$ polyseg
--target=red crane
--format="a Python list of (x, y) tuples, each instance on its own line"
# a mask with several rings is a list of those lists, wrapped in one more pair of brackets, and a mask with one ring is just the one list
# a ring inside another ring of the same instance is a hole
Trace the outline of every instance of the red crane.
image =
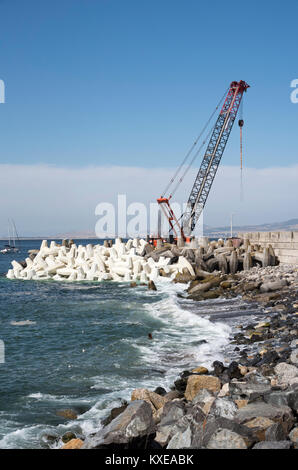
[[(189, 196), (186, 209), (179, 221), (176, 217), (170, 205), (170, 200), (173, 196), (173, 192), (167, 197), (164, 195), (175, 180), (179, 172), (193, 150), (219, 106), (219, 104), (204, 128), (202, 132), (187, 154), (182, 164), (176, 172), (162, 195), (157, 201), (161, 208), (169, 223), (169, 229), (174, 239), (181, 238), (185, 240), (189, 239), (203, 210), (219, 165), (237, 114), (244, 93), (250, 87), (246, 82), (242, 80), (238, 82), (234, 80), (230, 85), (223, 104), (216, 122), (211, 132), (211, 136), (204, 156)], [(185, 175), (185, 172), (174, 189), (175, 192)], [(244, 122), (242, 118), (238, 122), (242, 133), (242, 127)], [(205, 140), (198, 151), (196, 152), (195, 157), (205, 143)], [(242, 164), (242, 142), (241, 144), (241, 166)]]

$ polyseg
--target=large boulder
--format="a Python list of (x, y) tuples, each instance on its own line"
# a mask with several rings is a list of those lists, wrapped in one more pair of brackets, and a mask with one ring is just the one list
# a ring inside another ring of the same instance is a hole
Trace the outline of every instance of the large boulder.
[(207, 449), (247, 449), (247, 445), (243, 437), (236, 433), (227, 429), (220, 429), (213, 434), (207, 445)]
[(198, 391), (202, 389), (206, 389), (212, 392), (219, 392), (221, 387), (221, 381), (216, 377), (205, 375), (189, 375), (185, 392), (185, 397), (188, 401), (192, 401), (195, 397), (197, 395)]
[(155, 431), (152, 410), (150, 404), (143, 400), (135, 400), (129, 404), (125, 411), (113, 420), (110, 424), (99, 431), (93, 436), (86, 439), (82, 448), (87, 449), (97, 448), (100, 449), (115, 448), (116, 445), (119, 448), (136, 448), (134, 447), (144, 448), (150, 436), (153, 436)]
[(173, 435), (168, 444), (166, 448), (169, 449), (187, 449), (192, 448), (192, 439), (193, 435), (191, 427), (191, 425), (190, 425), (184, 430), (177, 430), (177, 432)]
[(153, 412), (163, 407), (165, 404), (167, 400), (164, 395), (163, 397), (157, 393), (150, 391), (146, 389), (135, 389), (132, 393), (131, 397), (131, 401), (138, 400), (143, 400), (150, 404), (151, 407)]
[[(232, 440), (232, 444), (236, 448), (242, 448), (236, 446), (246, 446), (244, 448), (247, 448), (254, 444), (257, 440), (252, 431), (248, 428), (232, 420), (223, 417), (215, 418), (211, 415), (207, 420), (205, 425), (203, 429), (203, 433), (202, 446), (208, 448), (209, 444), (211, 448), (234, 448), (229, 446), (227, 437), (229, 434)], [(222, 433), (223, 429), (224, 430), (234, 433), (231, 436), (230, 433)], [(223, 442), (220, 445), (220, 439)], [(220, 446), (222, 447), (215, 447)]]
[(271, 386), (269, 383), (265, 384), (254, 383), (248, 382), (242, 382), (238, 381), (230, 384), (230, 389), (233, 396), (238, 396), (244, 399), (248, 399), (249, 401), (253, 401), (257, 399), (262, 397), (271, 391)]
[(288, 386), (291, 385), (298, 383), (298, 369), (296, 366), (282, 362), (275, 367), (275, 372), (277, 376), (278, 382), (282, 385)]
[(276, 423), (272, 420), (268, 418), (264, 417), (257, 417), (245, 423), (245, 426), (251, 429), (252, 429), (258, 440), (265, 440), (265, 436), (266, 430)]
[(287, 431), (293, 426), (294, 418), (292, 412), (290, 408), (286, 406), (282, 406), (278, 407), (267, 403), (262, 401), (257, 401), (259, 402), (250, 403), (246, 406), (237, 410), (235, 417), (235, 421), (241, 424), (245, 424), (255, 418), (261, 417), (268, 418), (275, 422), (280, 422), (283, 426), (284, 430)]
[(164, 406), (162, 414), (160, 418), (160, 422), (157, 427), (157, 430), (155, 440), (157, 443), (163, 447), (167, 445), (172, 436), (178, 432), (179, 428), (179, 423), (181, 419), (185, 416), (185, 407), (182, 401), (174, 401), (172, 402), (167, 402)]
[(211, 414), (215, 417), (221, 417), (225, 418), (230, 419), (232, 420), (236, 414), (238, 410), (238, 408), (234, 402), (230, 399), (225, 397), (223, 398), (216, 398), (211, 405), (209, 412)]

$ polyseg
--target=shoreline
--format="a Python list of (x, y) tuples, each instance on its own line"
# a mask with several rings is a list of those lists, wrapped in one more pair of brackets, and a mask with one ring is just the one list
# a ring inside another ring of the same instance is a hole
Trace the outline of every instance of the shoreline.
[[(138, 270), (127, 265), (118, 267), (118, 273), (115, 280), (124, 275), (127, 269), (131, 269), (136, 279), (127, 277), (127, 286), (138, 289), (140, 285), (156, 290), (155, 281), (165, 278), (185, 288), (183, 293), (177, 294), (180, 300), (192, 300), (192, 307), (201, 306), (210, 299), (228, 300), (240, 298), (253, 309), (244, 309), (245, 319), (241, 318), (241, 324), (235, 324), (242, 315), (236, 312), (232, 333), (227, 345), (229, 361), (214, 360), (212, 366), (207, 368), (201, 363), (194, 364), (193, 369), (181, 371), (168, 391), (161, 384), (155, 390), (137, 389), (133, 391), (129, 401), (107, 412), (108, 416), (98, 424), (99, 428), (92, 436), (84, 436), (70, 432), (62, 436), (63, 448), (121, 448), (125, 449), (144, 448), (174, 449), (185, 448), (249, 448), (270, 445), (277, 449), (281, 444), (286, 448), (297, 447), (298, 362), (297, 358), (298, 280), (297, 266), (289, 265), (276, 265), (276, 259), (273, 251), (234, 247), (221, 241), (213, 242), (202, 247), (178, 247), (166, 245), (155, 249), (145, 244), (140, 246), (138, 241), (130, 241), (125, 245), (119, 239), (115, 246), (103, 246), (106, 273), (112, 272), (108, 254), (112, 254), (116, 264), (121, 257), (128, 260), (134, 257), (138, 264)], [(47, 260), (51, 253), (62, 251), (63, 262), (76, 263), (77, 249), (74, 244), (58, 246), (52, 242), (49, 248), (44, 240), (43, 247), (26, 260), (27, 266), (38, 256)], [(232, 319), (228, 315), (224, 317), (209, 309), (205, 314), (211, 322)], [(90, 266), (94, 255), (92, 245), (87, 245), (88, 249), (80, 248)], [(154, 274), (140, 276), (140, 265), (145, 268), (150, 264)], [(50, 443), (50, 435), (47, 447), (60, 446), (61, 440)], [(21, 268), (16, 264), (17, 270), (27, 268), (20, 263)], [(69, 272), (62, 272), (62, 276), (69, 277)], [(252, 320), (251, 313), (259, 318)]]
[[(232, 292), (227, 292), (227, 298), (239, 296), (241, 290), (243, 301), (256, 302), (264, 308), (261, 321), (255, 321), (246, 325), (239, 325), (229, 342), (238, 358), (228, 364), (215, 360), (210, 370), (199, 364), (193, 370), (181, 372), (170, 391), (165, 390), (162, 385), (153, 391), (145, 389), (137, 389), (133, 391), (130, 402), (111, 410), (103, 423), (104, 427), (92, 436), (88, 436), (83, 440), (74, 435), (69, 440), (65, 439), (62, 449), (74, 448), (123, 449), (197, 449), (240, 448), (289, 449), (298, 447), (298, 300), (297, 295), (298, 275), (296, 266), (278, 266), (265, 268), (254, 269), (248, 272), (242, 272)], [(268, 283), (277, 282), (276, 277), (283, 285), (279, 287), (275, 284), (268, 287)], [(254, 287), (248, 283), (255, 283)]]

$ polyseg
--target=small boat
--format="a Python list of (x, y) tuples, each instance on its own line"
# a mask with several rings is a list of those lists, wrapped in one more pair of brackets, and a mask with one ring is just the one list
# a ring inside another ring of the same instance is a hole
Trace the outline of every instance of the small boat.
[(19, 239), (15, 224), (13, 220), (13, 219), (9, 220), (8, 221), (9, 224), (8, 229), (8, 243), (4, 245), (4, 248), (0, 250), (0, 253), (5, 254), (11, 253), (15, 253), (20, 251), (16, 244), (16, 239), (19, 243)]

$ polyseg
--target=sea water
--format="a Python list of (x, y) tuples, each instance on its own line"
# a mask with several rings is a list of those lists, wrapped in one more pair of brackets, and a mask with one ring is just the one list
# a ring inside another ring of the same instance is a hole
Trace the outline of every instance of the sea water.
[[(5, 344), (5, 362), (0, 364), (0, 448), (39, 448), (45, 446), (45, 434), (61, 436), (68, 431), (73, 431), (81, 436), (96, 432), (112, 407), (120, 406), (122, 400), (129, 400), (132, 391), (136, 388), (146, 388), (153, 390), (160, 385), (168, 391), (180, 372), (202, 364), (209, 367), (215, 359), (224, 360), (233, 326), (233, 318), (243, 315), (245, 309), (251, 314), (259, 314), (238, 299), (227, 301), (220, 299), (202, 302), (194, 302), (183, 297), (186, 285), (174, 284), (165, 278), (157, 283), (158, 291), (150, 291), (146, 286), (130, 287), (130, 283), (98, 282), (72, 282), (7, 280), (5, 275), (13, 259), (24, 260), (27, 256), (27, 250), (40, 247), (40, 240), (20, 241), (20, 253), (0, 255), (0, 338)], [(57, 411), (72, 409), (79, 415), (76, 420), (68, 421), (57, 415)], [(81, 244), (92, 243), (92, 240), (79, 240)], [(53, 446), (61, 445), (61, 440)], [(150, 332), (153, 339), (147, 338)]]

